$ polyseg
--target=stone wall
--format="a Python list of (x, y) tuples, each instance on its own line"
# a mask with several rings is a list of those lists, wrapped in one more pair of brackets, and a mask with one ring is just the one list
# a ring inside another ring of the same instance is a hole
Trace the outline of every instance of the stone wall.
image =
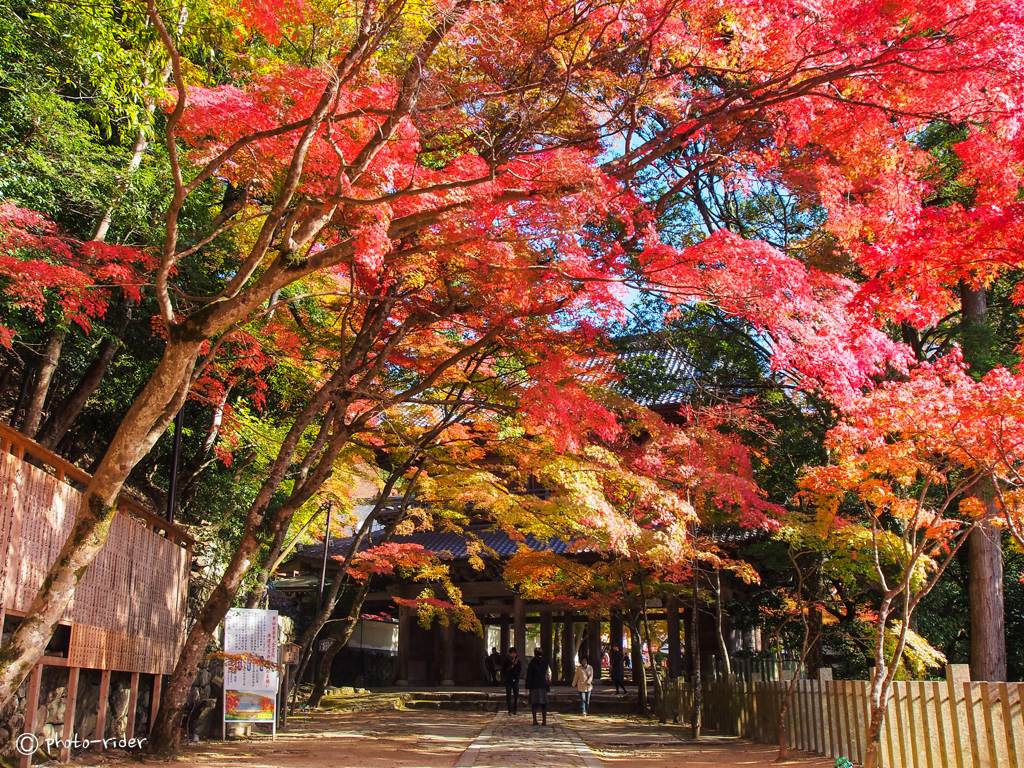
[(186, 709), (188, 713), (188, 736), (190, 740), (203, 739), (214, 737), (219, 738), (221, 731), (220, 725), (223, 715), (223, 666), (221, 660), (207, 660), (200, 662), (198, 673), (189, 693)]
[[(67, 707), (67, 690), (69, 670), (63, 667), (43, 666), (35, 733), (44, 747), (47, 739), (63, 738)], [(97, 717), (101, 672), (82, 669), (80, 673), (73, 734), (81, 738), (94, 739)], [(104, 738), (121, 737), (126, 734), (131, 674), (114, 671), (111, 675), (104, 732)], [(23, 730), (27, 703), (28, 681), (26, 680), (11, 703), (0, 714), (0, 759), (10, 763), (17, 758), (14, 748), (14, 740)], [(148, 732), (149, 711), (152, 687), (152, 675), (140, 675), (135, 728), (136, 735), (143, 736)], [(52, 750), (51, 757), (57, 758), (56, 750)]]

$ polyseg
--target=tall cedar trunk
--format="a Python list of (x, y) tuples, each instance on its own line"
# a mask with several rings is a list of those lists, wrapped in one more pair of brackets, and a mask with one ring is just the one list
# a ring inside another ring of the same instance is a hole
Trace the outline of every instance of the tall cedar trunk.
[(691, 715), (691, 722), (692, 738), (696, 740), (701, 737), (702, 713), (702, 682), (699, 631), (699, 569), (694, 562), (693, 585), (693, 595), (691, 617), (691, 650), (693, 674), (692, 681), (694, 690), (693, 703), (693, 711)]
[(148, 453), (159, 436), (164, 432), (187, 395), (188, 383), (199, 353), (201, 341), (170, 339), (160, 363), (123, 420), (84, 493), (81, 507), (74, 526), (20, 624), (0, 650), (0, 709), (8, 703), (41, 656), (80, 581), (107, 539), (122, 486), (132, 467)]
[(96, 357), (72, 391), (59, 405), (52, 409), (52, 414), (43, 425), (36, 440), (43, 446), (53, 450), (82, 411), (88, 399), (98, 388), (108, 368), (119, 348), (119, 343), (110, 339), (104, 339), (101, 343)]
[(319, 706), (330, 680), (330, 673), (334, 657), (343, 649), (351, 637), (370, 586), (370, 580), (365, 578), (354, 598), (353, 603), (346, 618), (338, 623), (337, 627), (332, 630), (329, 636), (334, 642), (323, 654), (319, 660), (313, 688), (308, 701), (308, 706), (315, 708)]
[[(177, 745), (187, 697), (210, 639), (232, 605), (252, 560), (261, 545), (256, 533), (263, 520), (269, 500), (284, 478), (284, 470), (290, 465), (302, 434), (320, 409), (326, 393), (323, 387), (290, 429), (268, 477), (248, 513), (242, 538), (220, 581), (206, 602), (190, 631), (170, 677), (163, 691), (159, 711), (152, 728), (151, 749), (158, 751), (170, 750)], [(347, 441), (348, 433), (342, 430), (335, 435), (319, 460), (317, 467), (305, 482), (296, 485), (288, 499), (269, 519), (268, 528), (272, 533), (295, 513), (321, 486), (330, 475), (338, 454)]]
[(59, 361), (63, 344), (67, 334), (67, 327), (59, 323), (51, 329), (37, 366), (35, 379), (28, 400), (20, 431), (30, 438), (34, 438), (39, 428), (44, 406), (51, 382)]
[[(1002, 682), (1006, 680), (1006, 662), (1003, 587), (1003, 561), (1000, 530), (987, 521), (970, 533), (968, 544), (969, 567), (968, 588), (970, 601), (971, 633), (970, 667), (972, 679), (981, 681)], [(987, 320), (986, 294), (984, 288), (974, 288), (961, 282), (962, 321), (961, 338), (965, 358), (975, 374), (984, 373), (990, 367), (993, 339)], [(981, 478), (971, 491), (989, 509), (993, 509), (995, 492), (989, 479)]]

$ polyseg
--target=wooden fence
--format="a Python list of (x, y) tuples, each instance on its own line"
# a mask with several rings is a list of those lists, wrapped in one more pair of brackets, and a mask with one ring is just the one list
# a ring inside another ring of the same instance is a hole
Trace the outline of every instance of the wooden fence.
[[(889, 768), (1024, 768), (1024, 715), (1022, 711), (1023, 683), (970, 682), (967, 665), (950, 665), (945, 681), (894, 682), (880, 739), (882, 765)], [(832, 757), (845, 756), (858, 763), (864, 760), (869, 712), (869, 683), (865, 681), (831, 681), (831, 670), (824, 670), (820, 680), (796, 680), (786, 713), (788, 747)], [(758, 742), (777, 744), (779, 717), (788, 681), (764, 682), (713, 682), (703, 687), (703, 727), (718, 733), (745, 737)], [(681, 681), (669, 681), (665, 705), (688, 719), (693, 707), (693, 687)]]
[[(36, 700), (43, 665), (69, 668), (69, 692), (76, 688), (80, 669), (101, 670), (103, 696), (95, 730), (101, 739), (106, 692), (111, 671), (132, 673), (131, 692), (133, 704), (137, 692), (139, 674), (152, 674), (154, 706), (159, 697), (161, 676), (172, 673), (184, 636), (192, 538), (123, 494), (106, 543), (82, 579), (61, 621), (69, 630), (61, 647), (50, 647), (30, 676), (25, 731), (30, 733), (36, 724)], [(73, 527), (90, 475), (6, 426), (0, 423), (0, 629), (22, 618)], [(69, 695), (67, 723), (73, 722), (74, 700)]]

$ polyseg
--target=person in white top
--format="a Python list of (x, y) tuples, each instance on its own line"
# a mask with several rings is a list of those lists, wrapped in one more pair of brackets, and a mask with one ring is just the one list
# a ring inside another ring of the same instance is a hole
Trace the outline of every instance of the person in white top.
[(588, 710), (593, 687), (594, 671), (589, 664), (586, 656), (581, 656), (580, 665), (576, 668), (572, 686), (579, 691), (581, 700), (582, 714), (586, 717)]

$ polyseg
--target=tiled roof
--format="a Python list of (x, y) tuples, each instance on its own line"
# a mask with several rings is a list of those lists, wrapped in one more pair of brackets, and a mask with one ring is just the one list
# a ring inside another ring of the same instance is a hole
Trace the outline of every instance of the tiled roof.
[(611, 387), (628, 396), (638, 404), (650, 408), (678, 405), (690, 401), (695, 369), (692, 362), (683, 352), (670, 348), (649, 346), (634, 339), (621, 341), (630, 345), (615, 352), (613, 357), (595, 356), (582, 365), (594, 373), (584, 376), (584, 380), (592, 384), (603, 384), (609, 376), (617, 377), (626, 369), (637, 367), (650, 370), (650, 374), (658, 376), (660, 393), (656, 394), (630, 391), (621, 379)]
[[(469, 542), (478, 542), (486, 550), (479, 553), (485, 558), (492, 557), (491, 549), (501, 559), (513, 556), (523, 546), (538, 551), (565, 554), (572, 550), (572, 543), (557, 538), (543, 539), (528, 535), (522, 540), (514, 539), (501, 529), (471, 527), (464, 533), (454, 532), (420, 531), (407, 535), (394, 537), (393, 544), (417, 544), (444, 560), (467, 559)], [(714, 539), (720, 543), (742, 543), (755, 541), (767, 535), (767, 531), (747, 529), (722, 529), (714, 533)], [(297, 556), (318, 561), (323, 557), (323, 543), (297, 546)], [(331, 556), (345, 557), (354, 538), (348, 537), (343, 539), (332, 540), (329, 549)], [(360, 550), (369, 549), (381, 536), (381, 531), (375, 531), (364, 543)]]
[[(491, 549), (500, 558), (510, 557), (523, 546), (539, 551), (546, 551), (562, 555), (570, 551), (572, 543), (559, 539), (540, 539), (528, 534), (524, 540), (514, 539), (501, 529), (471, 527), (464, 533), (454, 532), (420, 531), (409, 535), (395, 536), (391, 542), (398, 544), (418, 544), (442, 559), (455, 560), (469, 558), (469, 543), (478, 543), (485, 549), (479, 553), (486, 558), (492, 556)], [(329, 548), (330, 556), (345, 557), (352, 543), (353, 537), (332, 540)], [(296, 553), (301, 557), (317, 559), (323, 557), (323, 544), (299, 545)], [(364, 550), (373, 546), (373, 542), (369, 536), (360, 549)], [(375, 531), (372, 540), (379, 540), (381, 532)]]
[(650, 408), (667, 405), (678, 405), (688, 401), (692, 395), (691, 389), (695, 371), (690, 359), (675, 349), (664, 349), (641, 348), (619, 351), (615, 357), (620, 364), (651, 357), (658, 358), (660, 365), (659, 375), (664, 377), (663, 382), (673, 385), (671, 390), (652, 397), (633, 393), (633, 399), (640, 405)]

